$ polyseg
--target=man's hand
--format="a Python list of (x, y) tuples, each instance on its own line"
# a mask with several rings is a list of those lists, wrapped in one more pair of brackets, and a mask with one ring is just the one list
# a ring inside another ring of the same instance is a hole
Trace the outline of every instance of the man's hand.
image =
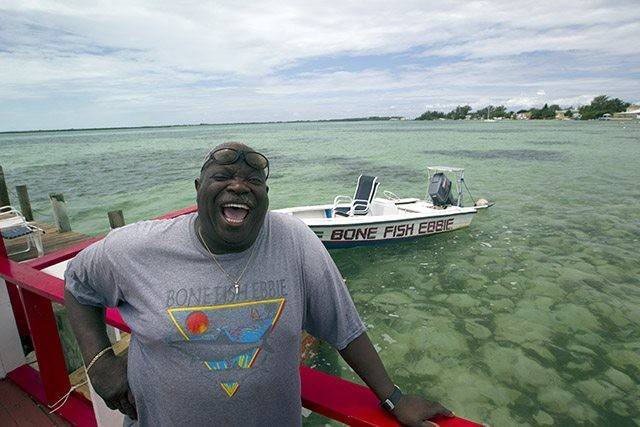
[(439, 403), (430, 401), (418, 396), (410, 395), (403, 395), (392, 412), (399, 422), (408, 426), (423, 427), (430, 426), (434, 427), (438, 425), (427, 420), (437, 416), (454, 417), (453, 412), (447, 409)]
[(134, 397), (129, 387), (127, 375), (127, 355), (117, 356), (109, 352), (96, 361), (89, 373), (92, 386), (99, 396), (103, 398), (105, 402), (110, 409), (118, 410), (133, 420), (137, 420), (137, 414)]
[[(348, 344), (340, 353), (343, 358), (376, 394), (379, 399), (386, 399), (392, 392), (394, 386), (368, 336), (365, 332)], [(437, 425), (426, 420), (438, 416), (452, 417), (455, 415), (439, 403), (430, 401), (418, 396), (408, 395), (403, 395), (392, 412), (402, 424), (411, 426), (433, 427)]]

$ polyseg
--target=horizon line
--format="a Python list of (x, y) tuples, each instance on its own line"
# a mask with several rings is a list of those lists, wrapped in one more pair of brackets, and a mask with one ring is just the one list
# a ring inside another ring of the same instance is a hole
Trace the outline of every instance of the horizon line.
[(112, 126), (98, 127), (76, 128), (42, 129), (4, 131), (0, 131), (0, 134), (27, 133), (50, 132), (65, 132), (80, 131), (103, 130), (149, 129), (158, 128), (187, 127), (210, 126), (252, 125), (265, 124), (300, 123), (334, 122), (351, 121), (388, 121), (391, 119), (403, 119), (407, 121), (412, 121), (416, 119), (409, 119), (403, 116), (371, 116), (367, 117), (342, 118), (326, 119), (294, 120), (261, 121), (251, 122), (233, 122), (211, 123), (187, 124), (151, 125), (129, 126)]

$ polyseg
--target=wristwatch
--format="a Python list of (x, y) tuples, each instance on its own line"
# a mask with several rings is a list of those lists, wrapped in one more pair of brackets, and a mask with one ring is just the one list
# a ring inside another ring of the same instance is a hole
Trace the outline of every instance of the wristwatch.
[(380, 403), (381, 407), (388, 411), (393, 411), (396, 406), (403, 395), (401, 389), (396, 385), (394, 385), (394, 389), (392, 393), (388, 398), (381, 401)]

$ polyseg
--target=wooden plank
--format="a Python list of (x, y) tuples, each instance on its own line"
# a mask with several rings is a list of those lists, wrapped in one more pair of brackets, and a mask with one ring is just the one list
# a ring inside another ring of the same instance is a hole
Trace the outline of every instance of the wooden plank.
[[(18, 427), (18, 425), (13, 418), (9, 412), (1, 405), (0, 406), (0, 425), (8, 427)], [(1, 389), (0, 393), (2, 393)]]
[(63, 426), (69, 425), (54, 414), (49, 414), (47, 410), (29, 398), (26, 394), (10, 381), (2, 380), (0, 383), (0, 394), (3, 398), (0, 402), (0, 425), (15, 426), (54, 426), (58, 425)]
[[(84, 241), (92, 238), (84, 234), (72, 231), (68, 232), (60, 232), (57, 227), (49, 223), (35, 222), (34, 224), (44, 231), (42, 238), (45, 255), (77, 244)], [(5, 240), (5, 245), (9, 253), (11, 253), (26, 248), (27, 240), (27, 235), (13, 239)], [(10, 258), (15, 261), (22, 261), (35, 258), (37, 257), (36, 249), (32, 248), (29, 252), (11, 255)]]
[[(87, 401), (83, 396), (76, 392), (72, 392), (66, 404), (59, 409), (56, 413), (73, 424), (79, 427), (93, 427), (97, 426), (91, 403)], [(45, 397), (44, 388), (40, 377), (37, 371), (27, 365), (23, 365), (10, 373), (9, 378), (20, 388), (30, 395), (39, 402), (44, 403), (46, 398)]]

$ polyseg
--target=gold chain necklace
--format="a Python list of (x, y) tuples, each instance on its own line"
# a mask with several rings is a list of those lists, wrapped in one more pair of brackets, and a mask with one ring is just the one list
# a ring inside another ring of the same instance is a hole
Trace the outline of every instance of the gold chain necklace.
[(233, 283), (236, 296), (238, 294), (240, 285), (239, 283), (248, 267), (251, 262), (256, 244), (253, 245), (251, 251), (249, 258), (245, 266), (239, 276), (234, 280), (232, 276), (224, 269), (220, 263), (217, 258), (209, 248), (201, 233), (200, 227), (198, 227), (197, 231), (201, 241), (214, 262), (220, 270), (222, 272), (226, 275), (229, 280)]

